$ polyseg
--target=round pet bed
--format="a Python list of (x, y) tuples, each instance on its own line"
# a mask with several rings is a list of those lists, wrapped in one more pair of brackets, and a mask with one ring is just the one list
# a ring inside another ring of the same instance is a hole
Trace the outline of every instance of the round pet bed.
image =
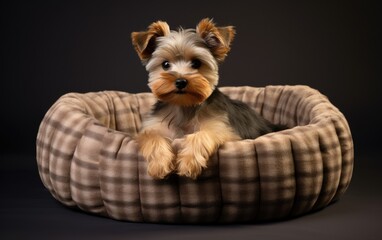
[[(115, 91), (94, 92), (85, 94), (71, 93), (62, 96), (47, 112), (40, 126), (37, 138), (37, 160), (39, 173), (44, 185), (58, 201), (68, 206), (78, 208), (84, 211), (116, 219), (137, 222), (182, 223), (218, 223), (273, 220), (297, 216), (320, 209), (337, 200), (344, 194), (350, 182), (353, 168), (353, 143), (348, 123), (343, 115), (324, 95), (307, 86), (268, 86), (264, 88), (246, 87), (224, 87), (219, 89), (232, 98), (244, 101), (271, 122), (288, 126), (287, 130), (268, 134), (255, 139), (243, 140), (224, 143), (210, 159), (208, 167), (196, 181), (174, 174), (163, 180), (152, 179), (146, 172), (146, 161), (138, 154), (136, 142), (134, 138), (140, 127), (142, 119), (150, 110), (155, 100), (151, 93), (143, 93), (133, 94)], [(175, 139), (174, 148), (178, 145)]]

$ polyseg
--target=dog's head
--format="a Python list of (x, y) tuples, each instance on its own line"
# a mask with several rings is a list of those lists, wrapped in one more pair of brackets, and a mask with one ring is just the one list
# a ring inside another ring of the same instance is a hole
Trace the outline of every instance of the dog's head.
[(230, 45), (234, 37), (235, 31), (232, 26), (218, 27), (209, 19), (207, 18), (200, 21), (195, 29), (183, 29), (181, 28), (177, 31), (171, 31), (167, 23), (162, 21), (158, 21), (151, 24), (145, 32), (133, 32), (131, 36), (134, 47), (146, 68), (149, 73), (149, 87), (157, 98), (161, 101), (182, 106), (192, 106), (199, 105), (209, 97), (218, 83), (218, 63), (223, 61), (230, 49)]

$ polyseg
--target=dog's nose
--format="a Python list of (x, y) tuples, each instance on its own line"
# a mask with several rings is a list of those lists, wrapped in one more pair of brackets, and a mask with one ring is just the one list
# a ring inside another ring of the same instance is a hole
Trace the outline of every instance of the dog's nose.
[(176, 80), (175, 83), (176, 88), (180, 90), (185, 88), (187, 85), (187, 80), (182, 78), (180, 78)]

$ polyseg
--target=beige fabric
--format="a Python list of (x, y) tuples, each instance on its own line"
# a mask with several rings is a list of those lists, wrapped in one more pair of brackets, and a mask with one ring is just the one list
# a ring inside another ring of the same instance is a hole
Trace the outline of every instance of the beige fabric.
[(151, 93), (128, 94), (123, 92), (109, 91), (83, 94), (71, 93), (62, 96), (49, 110), (41, 123), (37, 138), (37, 163), (42, 182), (57, 200), (68, 206), (77, 207), (85, 211), (110, 217), (115, 219), (142, 222), (192, 223), (215, 222), (239, 222), (257, 220), (271, 220), (295, 216), (322, 208), (341, 197), (349, 185), (353, 167), (353, 143), (349, 127), (343, 114), (319, 92), (306, 86), (268, 86), (264, 88), (244, 87), (225, 87), (220, 89), (232, 98), (244, 101), (273, 123), (286, 125), (291, 129), (265, 135), (258, 138), (225, 143), (210, 160), (209, 166), (196, 181), (173, 174), (166, 180), (155, 180), (146, 174), (146, 161), (138, 154), (137, 145), (133, 137), (138, 132), (142, 119), (149, 111), (155, 100)]

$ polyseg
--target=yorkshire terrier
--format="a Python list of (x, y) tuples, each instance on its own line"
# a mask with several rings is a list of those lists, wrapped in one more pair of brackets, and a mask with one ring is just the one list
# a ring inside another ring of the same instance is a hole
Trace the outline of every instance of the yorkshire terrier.
[[(231, 99), (218, 90), (217, 86), (219, 77), (218, 72), (218, 66), (226, 57), (235, 34), (234, 26), (217, 27), (212, 20), (207, 18), (200, 21), (195, 29), (180, 29), (176, 31), (171, 31), (168, 24), (162, 21), (153, 22), (146, 31), (131, 33), (133, 45), (138, 55), (149, 74), (148, 85), (158, 100), (153, 107), (150, 117), (143, 122), (141, 130), (137, 137), (140, 152), (148, 162), (148, 174), (157, 179), (162, 179), (175, 170), (178, 175), (196, 179), (207, 166), (208, 158), (225, 142), (242, 139), (252, 139), (264, 134), (279, 130), (279, 127), (271, 123), (262, 117), (247, 105), (242, 102)], [(175, 152), (171, 145), (172, 140), (184, 137), (179, 151)]]

